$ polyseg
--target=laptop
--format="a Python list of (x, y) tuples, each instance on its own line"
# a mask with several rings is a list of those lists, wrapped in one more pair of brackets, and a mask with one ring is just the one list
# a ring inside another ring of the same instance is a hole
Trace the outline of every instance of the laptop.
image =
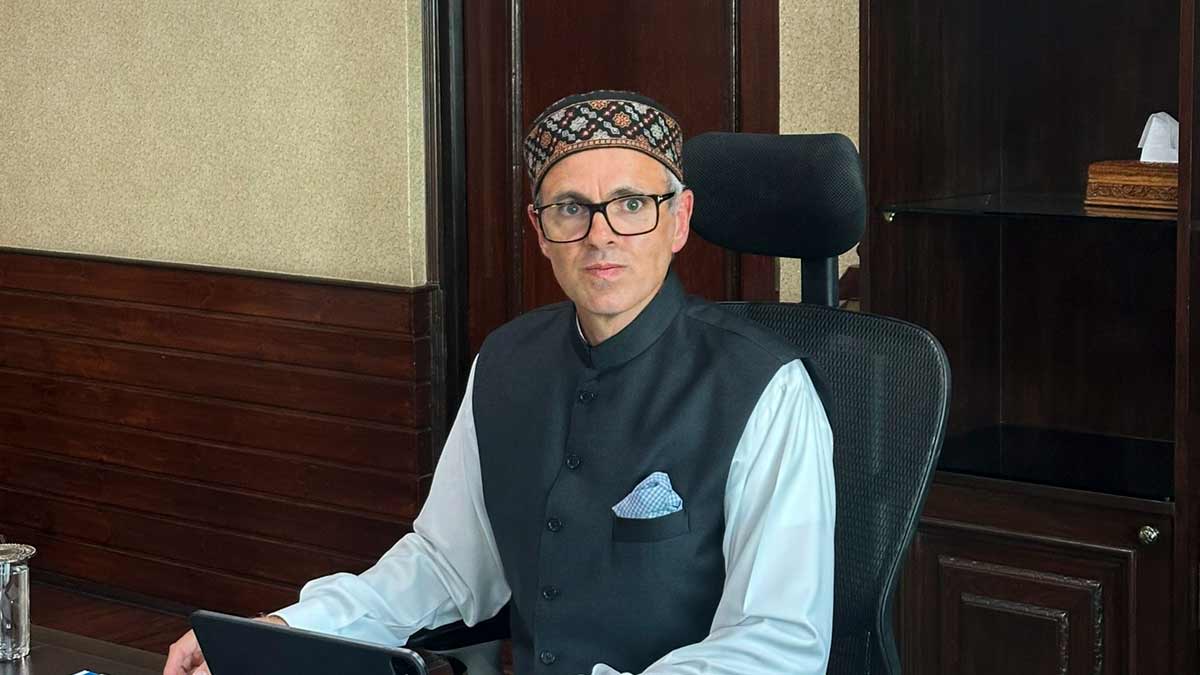
[(411, 649), (389, 647), (311, 632), (259, 621), (201, 610), (192, 614), (190, 620), (212, 675), (328, 675), (332, 674), (359, 675), (430, 675), (423, 658)]

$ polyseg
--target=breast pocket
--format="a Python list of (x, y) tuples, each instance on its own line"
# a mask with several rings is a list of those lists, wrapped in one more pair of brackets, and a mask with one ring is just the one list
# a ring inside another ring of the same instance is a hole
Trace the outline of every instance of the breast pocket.
[(686, 534), (690, 531), (690, 523), (687, 510), (682, 509), (673, 513), (649, 519), (624, 518), (613, 515), (613, 540), (623, 542), (652, 542), (664, 540)]

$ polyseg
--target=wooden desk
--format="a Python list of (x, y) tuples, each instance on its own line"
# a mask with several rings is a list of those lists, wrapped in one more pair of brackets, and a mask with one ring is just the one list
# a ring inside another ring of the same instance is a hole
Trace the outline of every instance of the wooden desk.
[(30, 655), (19, 662), (0, 663), (0, 675), (72, 675), (83, 670), (89, 670), (106, 675), (161, 675), (165, 661), (165, 655), (156, 654), (59, 631), (35, 626), (32, 630)]
[[(104, 675), (161, 675), (165, 664), (166, 656), (51, 629), (34, 626), (31, 635), (31, 651), (28, 657), (18, 662), (0, 663), (0, 675), (72, 675), (86, 669)], [(453, 669), (443, 657), (427, 652), (421, 651), (430, 675), (451, 675)]]

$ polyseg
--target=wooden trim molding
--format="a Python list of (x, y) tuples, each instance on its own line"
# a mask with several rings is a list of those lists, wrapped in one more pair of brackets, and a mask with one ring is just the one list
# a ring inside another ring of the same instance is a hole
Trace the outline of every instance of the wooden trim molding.
[(965, 592), (961, 597), (961, 602), (965, 605), (987, 610), (1005, 612), (1017, 615), (1028, 616), (1051, 621), (1056, 625), (1057, 633), (1058, 666), (1057, 675), (1067, 675), (1069, 671), (1069, 635), (1070, 627), (1069, 614), (1066, 610), (1048, 608), (1021, 602), (1015, 602), (981, 596)]
[[(947, 573), (957, 572), (967, 575), (984, 575), (1031, 583), (1039, 585), (1084, 592), (1090, 600), (1088, 619), (1092, 627), (1092, 638), (1093, 674), (1099, 675), (1103, 672), (1104, 654), (1104, 609), (1103, 584), (1100, 580), (1079, 578), (1058, 574), (942, 555), (938, 558), (939, 568), (944, 578)], [(1058, 646), (1059, 672), (1064, 675), (1068, 672), (1069, 660), (1069, 644), (1070, 614), (1066, 609), (1045, 607), (970, 593), (962, 593), (959, 598), (964, 604), (1050, 619), (1057, 623), (1059, 634)]]

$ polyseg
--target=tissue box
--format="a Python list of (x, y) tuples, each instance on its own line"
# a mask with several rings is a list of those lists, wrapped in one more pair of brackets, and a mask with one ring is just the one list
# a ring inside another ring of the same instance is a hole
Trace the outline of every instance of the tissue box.
[(1136, 160), (1111, 160), (1094, 162), (1089, 165), (1085, 204), (1089, 205), (1176, 210), (1178, 199), (1178, 164), (1141, 162)]

